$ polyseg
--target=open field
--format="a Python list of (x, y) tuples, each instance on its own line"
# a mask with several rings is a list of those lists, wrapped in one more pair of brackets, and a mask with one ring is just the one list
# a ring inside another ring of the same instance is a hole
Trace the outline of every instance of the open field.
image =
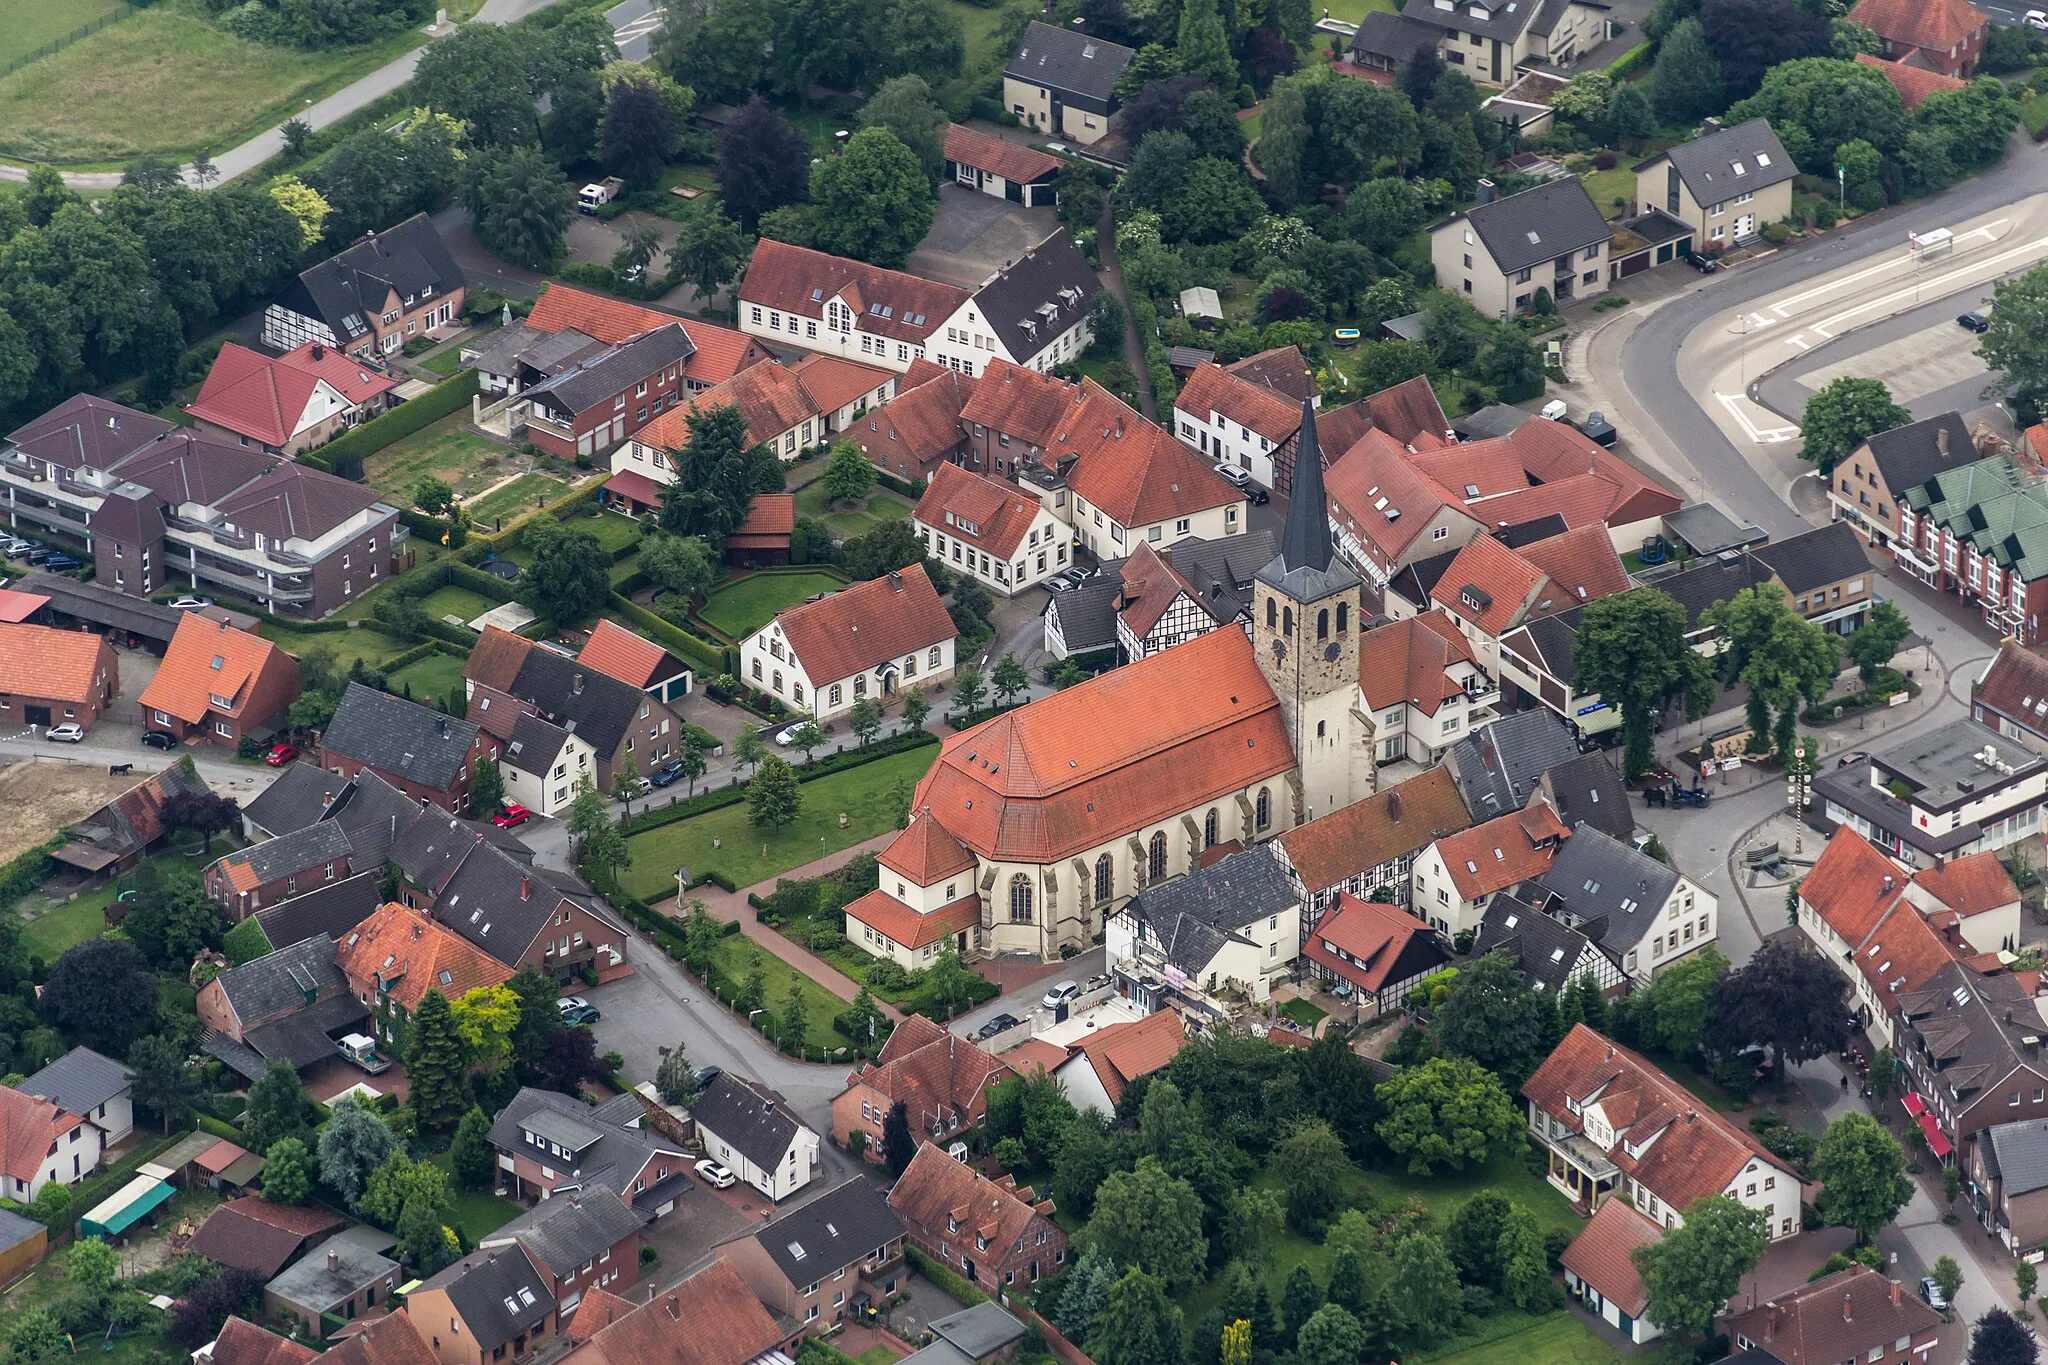
[(0, 25), (0, 65), (17, 60), (87, 25), (125, 8), (121, 0), (12, 0), (3, 7), (6, 23)]
[(0, 769), (0, 864), (51, 839), (56, 833), (137, 785), (156, 769), (140, 770), (121, 776), (109, 776), (103, 767), (50, 760), (18, 763)]
[(811, 595), (844, 587), (845, 582), (824, 574), (756, 574), (730, 582), (712, 591), (700, 613), (704, 620), (735, 639), (742, 639), (768, 623), (783, 609), (802, 602)]
[[(838, 850), (866, 841), (895, 827), (902, 797), (896, 787), (913, 785), (937, 758), (937, 747), (923, 747), (801, 784), (802, 808), (796, 822), (770, 833), (749, 824), (747, 803), (743, 802), (634, 835), (627, 840), (634, 864), (620, 879), (627, 893), (650, 903), (674, 892), (676, 868), (687, 865), (695, 877), (716, 870), (743, 889)], [(843, 811), (850, 818), (847, 828), (839, 828), (838, 817)]]
[(408, 687), (413, 698), (422, 701), (449, 696), (463, 681), (464, 660), (450, 655), (435, 653), (390, 675), (388, 681), (391, 688), (403, 694)]
[(531, 514), (549, 501), (562, 496), (568, 490), (564, 482), (546, 473), (525, 473), (466, 504), (476, 526), (495, 528), (501, 521), (509, 523)]
[(467, 413), (458, 411), (369, 456), (365, 461), (365, 479), (375, 489), (409, 505), (415, 487), (422, 478), (431, 476), (449, 484), (459, 494), (491, 485), (511, 472), (499, 467), (511, 453), (504, 447), (466, 430)]
[(961, 0), (946, 0), (944, 8), (960, 20), (965, 34), (965, 70), (971, 72), (983, 61), (1000, 59), (997, 49), (997, 30), (1002, 26), (1006, 7), (1000, 4), (988, 7), (965, 3)]
[(906, 520), (914, 509), (911, 501), (888, 489), (876, 488), (860, 505), (850, 508), (828, 508), (824, 480), (819, 478), (796, 493), (796, 512), (798, 516), (820, 520), (826, 523), (837, 538), (848, 539), (863, 534), (888, 522)]

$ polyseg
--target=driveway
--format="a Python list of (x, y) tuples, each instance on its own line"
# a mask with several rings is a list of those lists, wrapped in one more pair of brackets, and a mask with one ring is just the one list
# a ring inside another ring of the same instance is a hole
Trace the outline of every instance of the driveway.
[(660, 1253), (660, 1261), (627, 1295), (639, 1302), (652, 1297), (657, 1288), (666, 1287), (708, 1257), (715, 1247), (745, 1231), (754, 1221), (717, 1196), (707, 1185), (693, 1179), (688, 1192), (678, 1199), (671, 1213), (646, 1227), (642, 1233), (642, 1244), (654, 1246)]
[(931, 228), (904, 268), (910, 273), (972, 289), (977, 287), (1050, 235), (1059, 224), (1057, 211), (1049, 207), (1028, 208), (950, 183), (940, 186), (938, 208)]

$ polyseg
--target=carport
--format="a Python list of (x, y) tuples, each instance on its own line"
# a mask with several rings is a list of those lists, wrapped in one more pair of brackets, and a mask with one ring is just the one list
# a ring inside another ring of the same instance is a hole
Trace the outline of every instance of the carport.
[(111, 1243), (171, 1198), (174, 1188), (156, 1176), (138, 1175), (113, 1196), (97, 1205), (82, 1217), (80, 1227), (82, 1236), (98, 1236)]
[(1610, 283), (1681, 258), (1692, 249), (1694, 229), (1661, 209), (1653, 209), (1615, 226), (1610, 247)]

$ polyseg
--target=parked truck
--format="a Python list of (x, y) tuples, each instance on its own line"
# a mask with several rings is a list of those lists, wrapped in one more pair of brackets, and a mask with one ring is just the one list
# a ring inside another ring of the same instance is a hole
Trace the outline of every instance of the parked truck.
[(579, 208), (583, 214), (594, 214), (605, 205), (610, 203), (623, 191), (624, 181), (618, 177), (609, 177), (602, 181), (583, 186), (579, 196)]

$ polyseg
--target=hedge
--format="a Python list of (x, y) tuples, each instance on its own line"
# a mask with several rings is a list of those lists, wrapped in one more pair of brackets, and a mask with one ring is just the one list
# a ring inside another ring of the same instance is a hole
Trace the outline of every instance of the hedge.
[(467, 406), (479, 390), (479, 374), (474, 368), (462, 370), (425, 394), (359, 426), (318, 449), (301, 455), (300, 461), (347, 477), (359, 477), (364, 458)]
[(1656, 45), (1648, 40), (1633, 46), (1607, 68), (1608, 76), (1615, 81), (1623, 80), (1650, 62)]
[(628, 836), (664, 826), (701, 814), (735, 805), (746, 798), (745, 783), (736, 781), (724, 787), (712, 788), (659, 808), (646, 809), (622, 822), (620, 829)]
[(904, 1249), (907, 1262), (913, 1270), (936, 1285), (939, 1289), (964, 1307), (972, 1307), (989, 1301), (989, 1296), (972, 1285), (948, 1266), (932, 1260), (907, 1242)]
[[(454, 556), (469, 565), (477, 564), (490, 555), (520, 543), (526, 525), (523, 521), (505, 530), (486, 535), (472, 534)], [(538, 509), (534, 515), (550, 515), (559, 520), (566, 520), (596, 501), (609, 474), (597, 474), (570, 492)]]
[(51, 854), (69, 840), (69, 833), (60, 833), (41, 845), (21, 853), (0, 869), (0, 905), (10, 904), (40, 887), (50, 872)]
[[(941, 743), (937, 735), (922, 729), (906, 734), (899, 734), (874, 742), (865, 748), (841, 751), (815, 761), (813, 765), (795, 769), (802, 784), (897, 754)], [(669, 805), (644, 811), (624, 821), (619, 828), (628, 835), (641, 833), (739, 803), (746, 797), (746, 783), (736, 782), (724, 787), (708, 790)], [(738, 889), (710, 873), (706, 878), (730, 891)]]
[(928, 485), (924, 479), (906, 480), (878, 468), (876, 474), (878, 484), (913, 500), (920, 499)]
[(730, 651), (719, 649), (687, 632), (617, 592), (613, 592), (609, 601), (613, 610), (705, 675), (712, 677), (737, 671), (738, 664)]

